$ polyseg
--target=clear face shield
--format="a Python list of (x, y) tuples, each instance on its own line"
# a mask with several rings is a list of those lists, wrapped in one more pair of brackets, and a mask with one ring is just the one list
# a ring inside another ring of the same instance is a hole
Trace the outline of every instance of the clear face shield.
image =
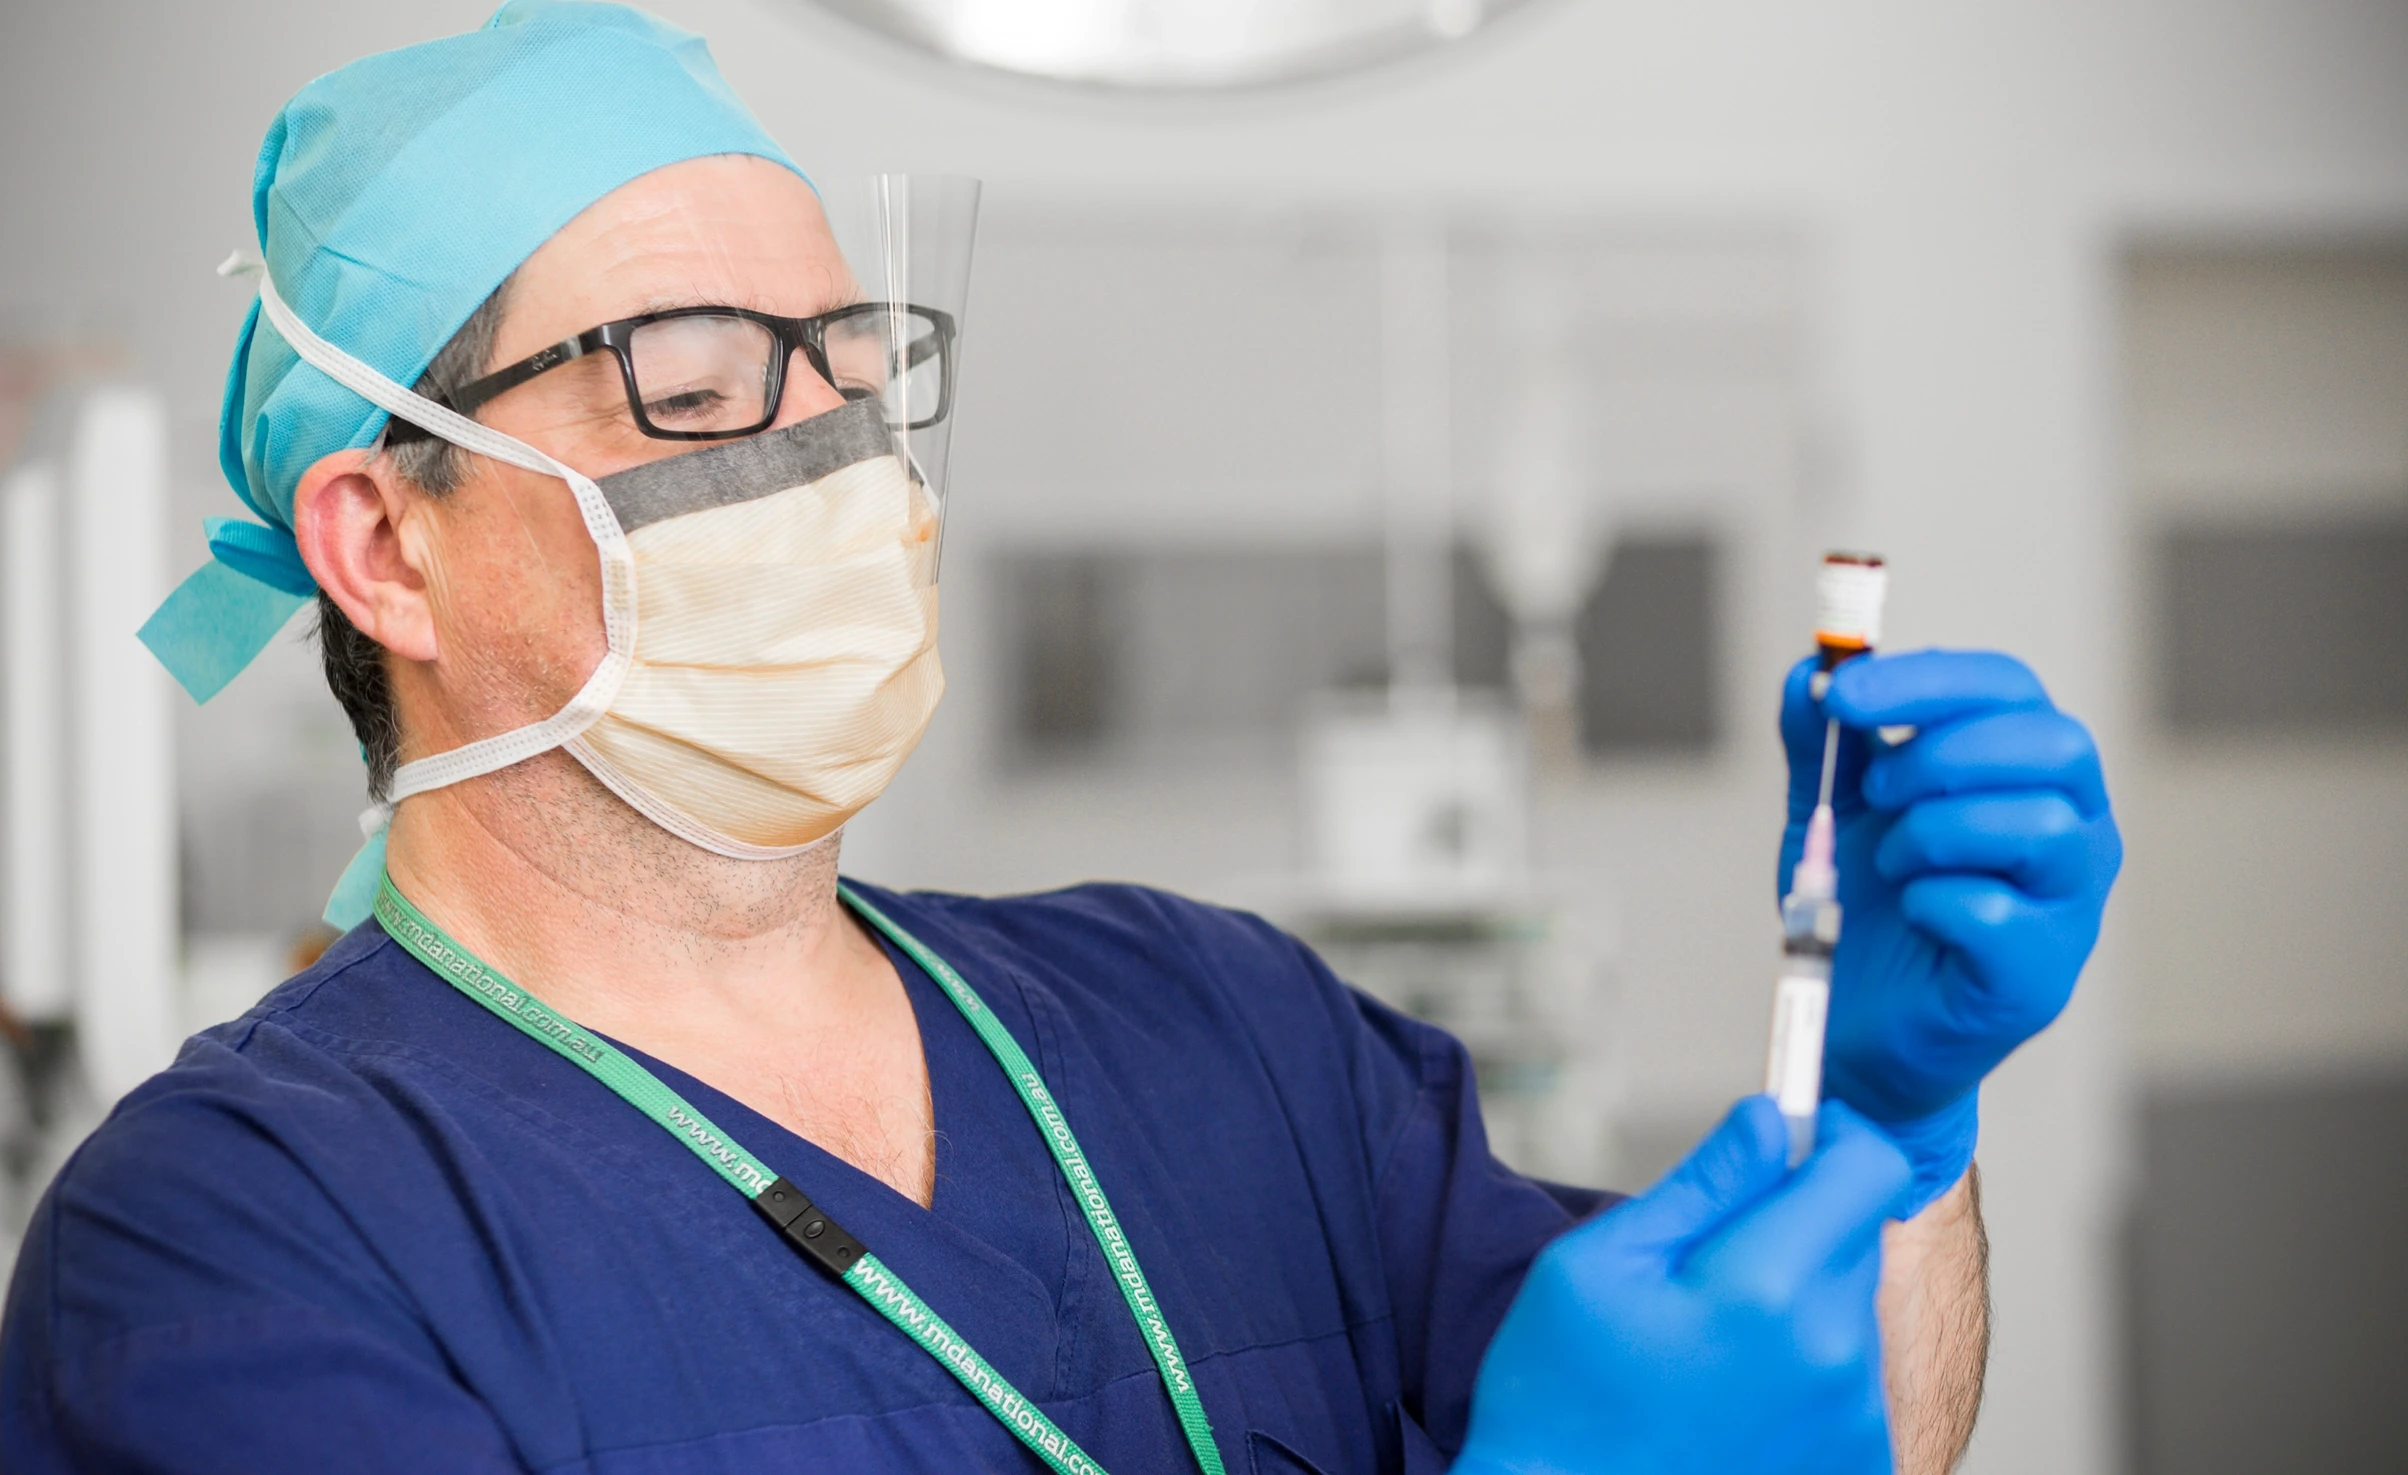
[(851, 363), (870, 369), (886, 397), (886, 415), (915, 478), (935, 503), (941, 538), (948, 486), (950, 441), (961, 358), (961, 337), (980, 197), (979, 181), (956, 176), (876, 175), (823, 181), (820, 194), (830, 229), (865, 301), (904, 305), (890, 317), (870, 321), (848, 336), (846, 353), (831, 352), (831, 365), (841, 375)]
[(573, 696), (528, 697), (551, 715), (400, 765), (391, 803), (561, 747), (647, 818), (699, 846), (734, 858), (775, 859), (809, 849), (880, 793), (919, 738), (944, 687), (937, 656), (937, 573), (978, 185), (974, 180), (893, 175), (818, 183), (818, 196), (757, 160), (705, 159), (635, 181), (575, 219), (523, 265), (503, 306), (507, 351), (574, 329), (430, 401), (380, 379), (366, 386), (264, 289), (263, 309), (305, 357), (396, 415), (388, 446), (432, 435), (493, 460), (517, 529), (487, 547), (574, 550), (575, 531), (541, 477), (565, 482), (599, 568), (603, 652), (592, 655), (590, 584), (543, 577), (564, 562), (548, 553), (468, 567), (450, 611), (469, 642), (489, 634), (499, 664), (530, 648), (523, 686), (539, 690), (541, 670), (592, 667)]

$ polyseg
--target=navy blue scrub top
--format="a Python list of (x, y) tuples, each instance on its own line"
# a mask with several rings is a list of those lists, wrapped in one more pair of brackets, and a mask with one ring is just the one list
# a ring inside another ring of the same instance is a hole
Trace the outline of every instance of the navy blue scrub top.
[[(839, 1283), (805, 1261), (683, 1145), (576, 1068), (428, 971), (369, 922), (241, 1019), (190, 1040), (175, 1065), (131, 1094), (64, 1168), (37, 1210), (11, 1284), (0, 1342), (0, 1465), (17, 1475), (64, 1471), (831, 1472), (1044, 1472), (945, 1370)], [(860, 889), (962, 972), (1036, 1061), (1097, 1168), (1188, 1357), (1231, 1475), (1440, 1471), (1462, 1440), (1476, 1365), (1535, 1251), (1604, 1197), (1521, 1178), (1490, 1157), (1462, 1047), (1344, 986), (1301, 944), (1259, 920), (1128, 887), (994, 900)], [(930, 978), (892, 951), (921, 1025), (937, 1127), (934, 1206), (918, 1204), (677, 1070), (645, 1060), (669, 1084), (858, 1235), (1113, 1475), (1185, 1475), (1194, 1468), (1149, 1353), (1062, 1178), (1000, 1068)]]

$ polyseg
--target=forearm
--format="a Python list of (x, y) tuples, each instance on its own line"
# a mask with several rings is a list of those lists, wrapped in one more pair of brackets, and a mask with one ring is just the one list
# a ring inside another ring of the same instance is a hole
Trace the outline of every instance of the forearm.
[(1886, 1228), (1878, 1311), (1898, 1475), (1944, 1475), (1961, 1456), (1970, 1437), (1981, 1400), (1988, 1349), (1987, 1238), (1981, 1219), (1977, 1167), (1912, 1220)]

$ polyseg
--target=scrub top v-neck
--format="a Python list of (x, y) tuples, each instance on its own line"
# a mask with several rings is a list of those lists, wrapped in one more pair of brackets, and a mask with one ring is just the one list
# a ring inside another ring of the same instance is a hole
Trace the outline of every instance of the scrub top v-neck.
[[(194, 1037), (173, 1067), (129, 1095), (61, 1172), (31, 1218), (0, 1332), (0, 1462), (15, 1475), (316, 1471), (665, 1475), (772, 1468), (822, 1475), (989, 1471), (1044, 1475), (1045, 1467), (924, 1352), (830, 1276), (815, 1273), (685, 1147), (558, 1055), (495, 1020), (370, 923), (239, 1020)], [(1600, 1201), (1513, 1175), (1486, 1153), (1468, 1059), (1452, 1039), (1343, 988), (1306, 949), (1258, 920), (1129, 887), (1002, 899), (860, 891), (969, 977), (1060, 1098), (1185, 1352), (1230, 1475), (1431, 1475), (1459, 1445), (1479, 1357), (1536, 1250)], [(1117, 1284), (1008, 1082), (934, 984), (899, 960), (929, 1067), (940, 1178), (928, 1210), (667, 1066), (659, 1076), (852, 1229), (1111, 1475), (1187, 1475), (1195, 1464)]]
[[(988, 1052), (931, 979), (888, 940), (876, 940), (897, 971), (915, 1013), (928, 1073), (934, 1133), (934, 1193), (925, 1208), (876, 1177), (688, 1074), (625, 1044), (619, 1045), (735, 1137), (801, 1184), (836, 1219), (886, 1257), (943, 1264), (921, 1293), (949, 1301), (964, 1293), (1016, 1303), (1033, 1319), (1030, 1333), (1059, 1357), (1054, 1335), (1069, 1286), (1073, 1240), (1088, 1232), (1063, 1199), (1059, 1176)], [(1026, 1010), (1000, 989), (982, 991), (998, 1014), (1025, 1030)], [(1030, 1396), (1045, 1397), (1043, 1380)], [(798, 1259), (796, 1274), (812, 1272)]]
[[(414, 905), (387, 874), (380, 883), (372, 911), (379, 924), (419, 960), (497, 1018), (574, 1064), (693, 1152), (810, 1261), (838, 1278), (950, 1373), (1010, 1432), (1057, 1475), (1109, 1475), (1040, 1406), (990, 1363), (890, 1266), (789, 1175), (777, 1169), (642, 1059), (600, 1034), (585, 1029), (485, 962)], [(872, 903), (841, 881), (837, 889), (844, 916), (857, 918), (938, 987), (1011, 1085), (1116, 1276), (1134, 1322), (1147, 1342), (1200, 1475), (1227, 1475), (1190, 1370), (1102, 1184), (1033, 1058), (959, 970)]]

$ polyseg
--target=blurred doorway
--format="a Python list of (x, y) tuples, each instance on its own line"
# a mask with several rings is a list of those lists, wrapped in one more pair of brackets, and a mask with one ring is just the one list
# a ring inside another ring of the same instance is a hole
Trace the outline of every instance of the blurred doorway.
[(2330, 1475), (2408, 1470), (2408, 1417), (2395, 1332), (2408, 1314), (2408, 825), (2408, 241), (2295, 247), (2171, 245), (2134, 251), (2126, 267), (2126, 424), (2147, 719), (2125, 774), (2130, 864), (2119, 918), (2137, 984), (2134, 1022), (2143, 1086), (2140, 1191), (2129, 1242), (2133, 1467), (2147, 1475), (2311, 1469)]

